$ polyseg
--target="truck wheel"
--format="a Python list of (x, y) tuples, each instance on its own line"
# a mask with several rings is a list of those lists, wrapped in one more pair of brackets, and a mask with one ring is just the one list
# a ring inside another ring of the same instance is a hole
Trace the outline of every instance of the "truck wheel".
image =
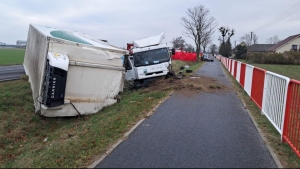
[(172, 68), (172, 70), (170, 70), (170, 75), (172, 76), (176, 76), (175, 72)]

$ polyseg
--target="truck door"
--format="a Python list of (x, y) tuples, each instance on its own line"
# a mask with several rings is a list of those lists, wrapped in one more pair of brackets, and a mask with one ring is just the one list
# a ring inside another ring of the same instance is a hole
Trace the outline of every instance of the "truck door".
[(125, 78), (127, 81), (134, 80), (135, 80), (135, 74), (134, 70), (135, 70), (133, 67), (133, 58), (131, 57), (132, 58), (128, 57), (123, 58), (126, 60), (125, 63), (125, 70), (126, 68)]

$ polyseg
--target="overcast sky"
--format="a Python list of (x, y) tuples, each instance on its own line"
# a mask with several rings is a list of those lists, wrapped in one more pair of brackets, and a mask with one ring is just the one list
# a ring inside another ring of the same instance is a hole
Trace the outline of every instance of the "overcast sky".
[[(81, 32), (98, 39), (105, 39), (115, 46), (125, 47), (126, 43), (149, 36), (153, 36), (164, 32), (166, 37), (163, 41), (169, 43), (174, 37), (182, 36), (189, 43), (195, 46), (192, 40), (182, 35), (184, 29), (181, 23), (181, 18), (186, 16), (186, 10), (191, 7), (201, 4), (210, 10), (210, 15), (215, 17), (218, 23), (218, 27), (223, 26), (227, 26), (236, 30), (236, 34), (232, 37), (232, 45), (235, 40), (238, 45), (240, 37), (244, 34), (255, 30), (268, 22), (286, 10), (290, 11), (299, 9), (298, 11), (281, 21), (270, 27), (255, 31), (259, 38), (257, 43), (265, 43), (266, 39), (277, 34), (280, 40), (282, 40), (291, 35), (300, 34), (300, 11), (299, 0), (0, 0), (0, 18), (1, 22), (0, 31), (0, 42), (8, 44), (16, 44), (16, 40), (27, 40), (28, 29), (30, 23), (35, 24)], [(213, 40), (215, 44), (219, 45), (218, 37), (220, 36), (220, 32), (216, 29)]]

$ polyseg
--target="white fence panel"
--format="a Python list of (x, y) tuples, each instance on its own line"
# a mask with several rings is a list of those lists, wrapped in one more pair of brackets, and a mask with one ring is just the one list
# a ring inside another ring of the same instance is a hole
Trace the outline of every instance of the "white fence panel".
[(237, 61), (237, 66), (236, 79), (239, 83), (240, 82), (240, 78), (241, 66), (241, 62)]
[(247, 92), (249, 96), (251, 96), (252, 80), (254, 66), (246, 64), (245, 78), (244, 87), (245, 91)]
[(290, 79), (284, 76), (271, 72), (267, 71), (266, 73), (264, 85), (264, 92), (263, 96), (262, 113), (264, 114), (277, 130), (280, 134), (282, 134), (284, 118), (285, 109), (286, 105), (286, 101), (288, 86)]
[(231, 63), (232, 63), (231, 59), (228, 59), (229, 64), (228, 71), (230, 72)]

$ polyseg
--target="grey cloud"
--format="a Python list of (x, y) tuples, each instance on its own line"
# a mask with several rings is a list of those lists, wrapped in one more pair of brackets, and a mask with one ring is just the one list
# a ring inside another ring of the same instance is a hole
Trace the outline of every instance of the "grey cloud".
[[(27, 39), (27, 32), (30, 23), (71, 30), (82, 32), (96, 38), (107, 39), (114, 45), (122, 47), (128, 42), (148, 36), (156, 35), (161, 32), (165, 32), (166, 38), (164, 41), (169, 43), (174, 37), (182, 36), (183, 28), (179, 20), (184, 16), (187, 8), (202, 4), (209, 8), (211, 15), (215, 17), (219, 26), (228, 26), (236, 30), (236, 34), (231, 40), (239, 42), (239, 39), (243, 34), (248, 33), (259, 27), (299, 1), (295, 0), (284, 1), (282, 0), (225, 0), (163, 0), (159, 1), (143, 0), (84, 0), (66, 0), (62, 1), (56, 0), (47, 1), (27, 0), (18, 1), (16, 0), (2, 0), (0, 4), (1, 13), (0, 18), (4, 23), (0, 28), (0, 42), (14, 44), (16, 40)], [(290, 35), (299, 33), (300, 22), (299, 17), (299, 11), (273, 26), (256, 32), (259, 37), (259, 43), (264, 43), (267, 38), (271, 36), (278, 35), (281, 40)], [(217, 30), (214, 35), (214, 43), (219, 44), (217, 39), (220, 34)], [(194, 44), (191, 39), (184, 37), (188, 43)]]

